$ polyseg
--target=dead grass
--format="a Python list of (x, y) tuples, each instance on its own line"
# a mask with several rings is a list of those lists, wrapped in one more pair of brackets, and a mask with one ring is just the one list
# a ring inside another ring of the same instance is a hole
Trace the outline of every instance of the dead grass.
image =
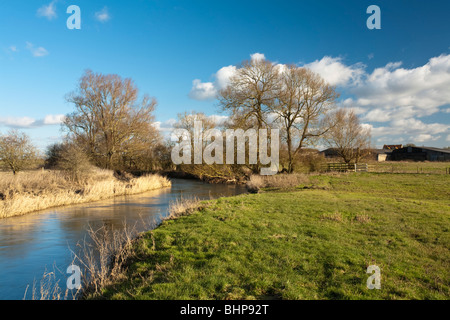
[(252, 175), (246, 186), (249, 192), (257, 193), (260, 189), (265, 188), (272, 188), (287, 189), (299, 186), (299, 185), (308, 183), (309, 181), (308, 177), (304, 174), (280, 174), (278, 175), (268, 176)]
[(79, 254), (75, 254), (74, 264), (80, 266), (83, 275), (82, 282), (81, 296), (98, 295), (103, 288), (113, 283), (124, 279), (127, 269), (127, 263), (136, 253), (133, 247), (133, 243), (139, 239), (138, 234), (135, 227), (125, 226), (120, 230), (113, 230), (104, 224), (103, 226), (95, 230), (91, 227), (88, 229), (89, 239), (82, 242), (79, 246), (81, 250)]
[(174, 220), (180, 217), (189, 215), (194, 212), (200, 209), (202, 205), (201, 201), (197, 198), (193, 198), (185, 199), (184, 197), (170, 203), (167, 217), (164, 218), (164, 220)]
[(22, 172), (15, 176), (8, 173), (0, 173), (0, 218), (11, 217), (54, 207), (83, 203), (107, 199), (115, 196), (136, 194), (171, 186), (171, 182), (167, 178), (156, 175), (148, 175), (137, 178), (125, 179), (119, 179), (115, 177), (113, 171), (107, 170), (95, 169), (87, 176), (82, 179), (75, 181), (68, 175), (59, 171), (38, 171)]
[(343, 215), (340, 212), (336, 211), (332, 213), (325, 213), (322, 215), (322, 219), (324, 220), (328, 220), (333, 221), (342, 222), (344, 219)]

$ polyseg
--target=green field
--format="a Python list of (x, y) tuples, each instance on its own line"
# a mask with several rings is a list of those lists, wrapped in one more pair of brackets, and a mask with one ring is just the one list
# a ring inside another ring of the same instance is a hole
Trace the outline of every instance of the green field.
[(430, 162), (426, 161), (422, 162), (404, 161), (389, 161), (385, 162), (374, 162), (369, 164), (369, 168), (370, 172), (385, 173), (407, 173), (440, 174), (450, 174), (450, 162)]
[[(450, 175), (384, 174), (363, 174), (324, 175), (310, 176), (308, 184), (289, 190), (272, 190), (260, 193), (208, 201), (206, 207), (188, 216), (164, 222), (159, 228), (145, 234), (135, 245), (136, 255), (129, 263), (126, 275), (121, 281), (103, 290), (103, 296), (90, 298), (127, 299), (450, 299)], [(368, 265), (378, 265), (381, 270), (381, 290), (368, 290), (366, 283), (369, 276), (366, 272)]]

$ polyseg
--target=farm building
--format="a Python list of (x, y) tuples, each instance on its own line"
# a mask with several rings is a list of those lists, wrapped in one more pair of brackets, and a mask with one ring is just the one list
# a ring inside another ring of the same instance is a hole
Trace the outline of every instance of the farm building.
[[(390, 160), (390, 156), (393, 151), (394, 150), (386, 149), (370, 149), (363, 158), (363, 160), (374, 160), (380, 162), (382, 162)], [(331, 159), (338, 159), (339, 157), (338, 150), (335, 148), (331, 148), (324, 150), (321, 152), (326, 158)]]
[(382, 162), (391, 160), (391, 155), (394, 149), (388, 149), (384, 148), (382, 149), (372, 149), (370, 153), (372, 159), (378, 161), (378, 162)]
[(391, 156), (391, 160), (396, 161), (408, 160), (419, 161), (450, 161), (450, 149), (442, 149), (431, 147), (418, 147), (410, 146), (404, 148), (393, 150)]

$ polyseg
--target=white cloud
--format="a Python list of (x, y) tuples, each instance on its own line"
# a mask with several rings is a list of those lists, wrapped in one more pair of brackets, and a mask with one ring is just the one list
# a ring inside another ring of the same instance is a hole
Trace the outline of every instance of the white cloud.
[(95, 13), (95, 16), (97, 20), (103, 23), (104, 23), (110, 20), (111, 18), (107, 7), (104, 7), (103, 9)]
[[(435, 141), (438, 133), (449, 129), (448, 125), (435, 124), (427, 125), (421, 122), (412, 123), (412, 119), (433, 115), (440, 111), (448, 113), (450, 109), (439, 109), (450, 104), (450, 59), (450, 55), (443, 55), (430, 59), (425, 65), (410, 69), (402, 67), (402, 62), (391, 62), (380, 68), (375, 69), (372, 73), (367, 73), (364, 66), (358, 63), (352, 66), (345, 65), (340, 58), (325, 57), (312, 63), (304, 65), (319, 74), (332, 84), (341, 86), (355, 97), (349, 98), (342, 102), (342, 106), (356, 108), (364, 121), (375, 122), (384, 122), (391, 123), (389, 127), (383, 126), (382, 129), (393, 133), (397, 132), (397, 126), (419, 125), (418, 127), (406, 128), (405, 134), (413, 130), (420, 140)], [(397, 119), (404, 119), (404, 123), (398, 123)], [(424, 133), (417, 133), (423, 128)], [(433, 139), (429, 138), (427, 134), (431, 134)], [(425, 132), (430, 129), (432, 133)], [(439, 132), (435, 132), (437, 127)]]
[(174, 119), (170, 119), (168, 120), (163, 122), (159, 121), (153, 123), (153, 126), (159, 131), (165, 133), (171, 132), (173, 130), (173, 126), (176, 122), (176, 120)]
[(29, 127), (35, 123), (36, 121), (35, 119), (28, 117), (0, 117), (0, 125), (3, 125), (8, 127), (23, 128)]
[(416, 142), (422, 143), (423, 142), (428, 142), (435, 141), (441, 138), (441, 136), (433, 136), (429, 134), (421, 134), (417, 136), (412, 136), (408, 139), (413, 140)]
[(359, 63), (351, 66), (347, 66), (342, 62), (342, 58), (336, 58), (325, 56), (321, 60), (317, 60), (304, 66), (319, 74), (326, 81), (331, 85), (336, 86), (344, 86), (358, 83), (361, 77), (363, 76), (365, 67), (362, 63)]
[(42, 119), (37, 120), (33, 118), (29, 117), (0, 117), (0, 126), (15, 128), (29, 128), (40, 127), (50, 125), (57, 125), (62, 123), (64, 119), (64, 115), (47, 115)]
[[(319, 74), (328, 82), (332, 85), (346, 85), (350, 83), (354, 84), (358, 82), (364, 73), (365, 66), (362, 64), (356, 64), (352, 66), (347, 66), (343, 64), (341, 58), (324, 57), (320, 60), (317, 60), (304, 66)], [(237, 68), (234, 66), (222, 67), (214, 76), (215, 80), (214, 82), (201, 82), (201, 80), (197, 79), (193, 81), (193, 86), (191, 90), (190, 97), (197, 100), (205, 100), (214, 99), (217, 95), (218, 91), (224, 88), (228, 85), (230, 77), (236, 72)], [(252, 61), (258, 61), (267, 59), (263, 53), (255, 53), (250, 55)], [(275, 65), (282, 71), (286, 68), (286, 65), (282, 64)]]
[(250, 55), (251, 56), (251, 60), (254, 61), (262, 61), (260, 60), (264, 61), (266, 58), (264, 54), (259, 53), (255, 53)]
[(189, 97), (195, 100), (210, 100), (215, 98), (217, 94), (217, 90), (212, 82), (201, 82), (201, 80), (197, 79), (193, 80), (193, 85), (191, 90), (189, 94)]
[(221, 68), (216, 74), (213, 75), (216, 81), (212, 82), (203, 82), (198, 79), (193, 80), (193, 85), (189, 94), (189, 97), (195, 100), (211, 100), (216, 98), (219, 91), (222, 89), (226, 88), (229, 83), (230, 79), (235, 73), (237, 69), (235, 66), (229, 66)]
[(446, 139), (447, 142), (450, 142), (450, 134), (449, 134)]
[[(216, 98), (219, 91), (227, 87), (229, 83), (231, 77), (236, 73), (237, 69), (235, 66), (230, 65), (222, 68), (216, 72), (213, 76), (215, 82), (203, 82), (198, 79), (193, 80), (193, 85), (189, 94), (189, 97), (195, 100), (211, 100)], [(250, 55), (252, 61), (258, 61), (266, 59), (264, 54), (259, 53), (255, 53)]]
[(391, 113), (383, 110), (377, 109), (373, 109), (375, 110), (371, 110), (366, 114), (363, 117), (364, 120), (375, 122), (386, 122), (392, 119)]
[(440, 123), (425, 123), (419, 119), (439, 112), (450, 113), (450, 89), (450, 55), (443, 55), (431, 58), (424, 66), (412, 68), (402, 67), (402, 62), (392, 62), (383, 67), (375, 69), (372, 73), (364, 73), (356, 84), (350, 83), (347, 87), (349, 93), (355, 97), (345, 100), (343, 105), (354, 105), (361, 109), (361, 116), (364, 121), (375, 122), (383, 122), (387, 125), (372, 128), (372, 135), (388, 143), (392, 140), (401, 141), (401, 137), (407, 137), (407, 142), (422, 143), (443, 141), (450, 132), (450, 123), (442, 117)]
[(55, 19), (57, 17), (56, 10), (56, 4), (55, 6), (56, 1), (52, 1), (50, 4), (46, 5), (44, 5), (37, 10), (37, 15), (40, 17), (44, 17), (48, 19), (49, 20)]
[(34, 57), (42, 57), (48, 55), (49, 53), (45, 48), (41, 47), (35, 47), (32, 43), (28, 42), (26, 42), (26, 48), (31, 52)]
[[(177, 121), (177, 120), (172, 118), (163, 122), (159, 121), (153, 123), (153, 126), (159, 131), (165, 134), (172, 132)], [(228, 120), (229, 117), (224, 115), (210, 115), (212, 116), (208, 116), (208, 119), (213, 121), (217, 127), (225, 123), (224, 122)]]
[[(357, 98), (356, 102), (360, 106), (370, 109), (366, 119), (370, 121), (387, 121), (396, 117), (419, 117), (428, 116), (438, 112), (440, 107), (450, 104), (450, 60), (450, 55), (441, 55), (441, 56), (430, 59), (428, 63), (422, 66), (410, 69), (400, 68), (401, 62), (387, 64), (385, 67), (375, 69), (371, 74), (366, 75), (365, 79), (359, 83), (351, 91)], [(374, 114), (385, 114), (385, 116), (377, 120)]]
[(65, 115), (61, 114), (57, 115), (49, 115), (45, 116), (44, 121), (43, 119), (43, 124), (46, 125), (53, 125), (60, 124), (64, 121), (65, 117)]
[(42, 47), (39, 47), (35, 49), (32, 52), (33, 56), (37, 57), (41, 57), (45, 56), (49, 54), (47, 50), (46, 49)]
[(228, 116), (222, 115), (212, 115), (208, 117), (208, 118), (214, 122), (216, 126), (219, 126), (224, 124), (229, 118)]
[(8, 48), (10, 52), (18, 52), (18, 48), (14, 45), (12, 45)]
[(400, 119), (395, 119), (391, 121), (391, 125), (398, 128), (404, 132), (414, 132), (417, 134), (421, 133), (430, 134), (434, 136), (438, 134), (443, 133), (450, 130), (450, 125), (444, 124), (435, 123), (427, 124), (417, 119), (412, 118), (406, 119), (398, 118)]
[(237, 69), (235, 66), (231, 66), (224, 67), (219, 70), (215, 75), (215, 87), (219, 90), (226, 88), (228, 86), (230, 78), (236, 73)]
[(438, 140), (443, 136), (441, 135), (450, 133), (450, 125), (437, 123), (433, 123), (427, 124), (417, 119), (412, 118), (404, 119), (393, 119), (388, 126), (375, 127), (371, 124), (365, 124), (371, 128), (372, 137), (376, 138), (380, 138), (376, 141), (384, 141), (383, 144), (391, 144), (393, 140), (402, 142), (401, 136), (405, 136), (409, 137), (407, 142), (419, 143), (426, 142), (433, 142)]

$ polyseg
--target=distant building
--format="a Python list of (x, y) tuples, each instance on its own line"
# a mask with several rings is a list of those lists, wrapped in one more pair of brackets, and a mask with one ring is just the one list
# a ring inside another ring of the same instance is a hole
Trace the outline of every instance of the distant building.
[(339, 157), (338, 150), (337, 148), (329, 148), (327, 149), (322, 151), (319, 153), (323, 155), (327, 158), (335, 158)]
[[(385, 149), (371, 149), (367, 152), (365, 152), (365, 156), (361, 159), (364, 160), (374, 160), (380, 162), (382, 162), (390, 160), (390, 156), (393, 150)], [(327, 158), (339, 158), (338, 149), (336, 148), (330, 148), (319, 152), (322, 154)]]
[(393, 150), (391, 156), (391, 160), (396, 161), (408, 160), (417, 161), (450, 161), (450, 150), (431, 147), (419, 147), (409, 146), (404, 148)]
[(380, 162), (384, 162), (390, 160), (390, 157), (393, 150), (384, 148), (382, 149), (372, 149), (370, 152), (371, 156), (372, 154), (372, 159), (377, 161)]

